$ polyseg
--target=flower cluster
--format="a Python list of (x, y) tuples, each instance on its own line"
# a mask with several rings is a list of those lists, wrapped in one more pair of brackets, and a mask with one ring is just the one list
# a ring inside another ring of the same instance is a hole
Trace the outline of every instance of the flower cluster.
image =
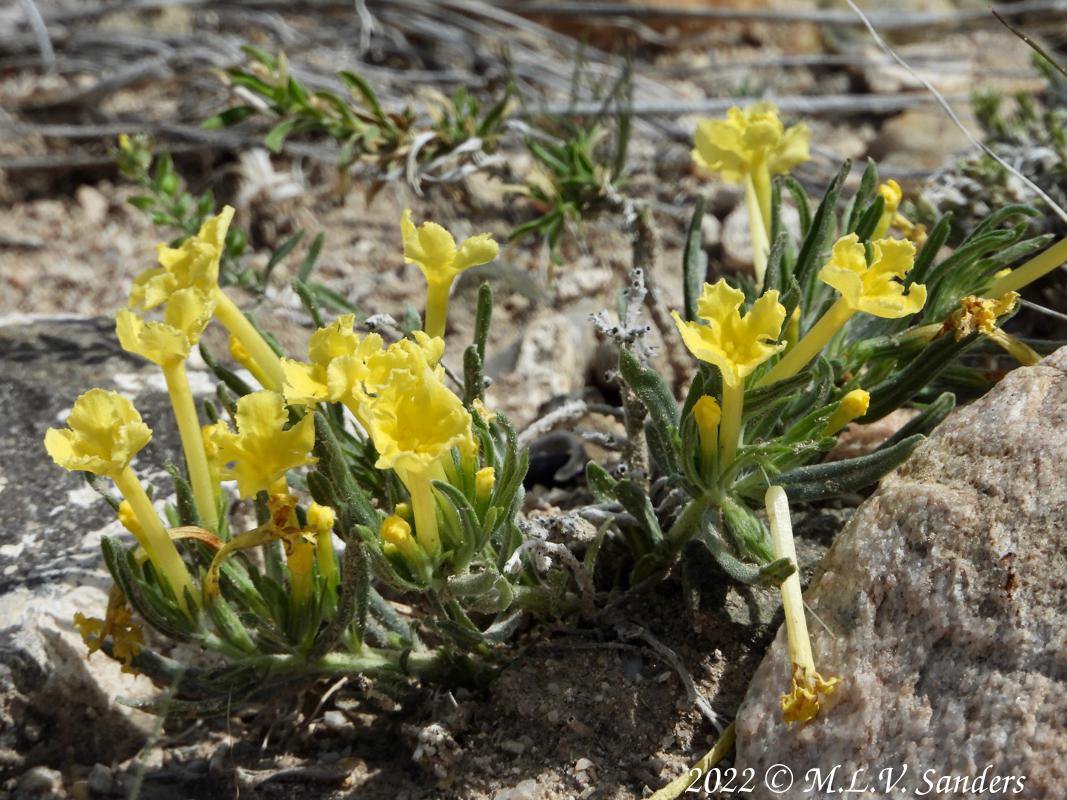
[[(49, 455), (62, 467), (111, 479), (123, 497), (114, 503), (119, 520), (138, 542), (125, 556), (108, 539), (103, 549), (117, 584), (104, 621), (79, 615), (75, 622), (91, 651), (104, 647), (133, 671), (144, 642), (126, 600), (152, 625), (169, 634), (192, 637), (232, 658), (260, 657), (285, 641), (311, 654), (322, 631), (373, 666), (399, 664), (364, 646), (362, 630), (334, 617), (354, 614), (351, 601), (341, 602), (345, 587), (334, 535), (339, 534), (352, 549), (381, 553), (384, 573), (419, 591), (442, 591), (457, 573), (497, 566), (479, 559), (504, 536), (512, 537), (503, 552), (510, 558), (524, 466), (510, 441), (501, 450), (498, 435), (507, 423), (485, 409), (475, 391), (477, 419), (446, 383), (441, 363), (449, 289), (459, 271), (492, 260), (498, 247), (486, 234), (456, 244), (449, 233), (433, 222), (416, 229), (406, 211), (401, 224), (405, 258), (422, 268), (428, 283), (427, 329), (387, 344), (379, 334), (360, 335), (351, 313), (324, 325), (310, 337), (307, 363), (283, 357), (218, 284), (219, 264), (233, 210), (227, 207), (179, 245), (158, 247), (158, 264), (135, 278), (127, 307), (116, 315), (116, 335), (123, 348), (158, 365), (164, 375), (183, 451), (186, 474), (176, 473), (177, 504), (162, 517), (130, 464), (153, 434), (129, 400), (114, 392), (94, 388), (76, 399), (65, 429), (49, 429), (44, 442)], [(257, 391), (204, 355), (227, 385), (242, 388), (238, 397), (219, 394), (222, 405), (206, 404), (209, 420), (202, 420), (186, 374), (186, 363), (212, 319), (228, 330), (231, 356), (262, 385)], [(232, 481), (237, 499), (256, 504), (259, 524), (245, 531), (231, 531), (231, 499), (223, 485)], [(264, 551), (268, 573), (260, 574), (235, 554), (254, 548)], [(516, 594), (490, 581), (471, 596), (490, 592), (508, 606)], [(503, 490), (496, 483), (498, 469), (507, 477)], [(393, 509), (383, 522), (379, 506)]]

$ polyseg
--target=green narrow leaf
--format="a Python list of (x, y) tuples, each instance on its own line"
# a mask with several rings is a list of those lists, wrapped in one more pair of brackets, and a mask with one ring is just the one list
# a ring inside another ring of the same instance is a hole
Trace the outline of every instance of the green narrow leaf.
[(318, 259), (324, 244), (325, 234), (320, 231), (314, 238), (297, 273), (297, 279), (306, 284)]
[(976, 341), (977, 333), (957, 342), (952, 335), (943, 336), (933, 341), (917, 355), (901, 370), (882, 382), (869, 389), (871, 401), (868, 411), (858, 422), (864, 425), (878, 420), (905, 404), (926, 387), (954, 360)]
[(891, 447), (855, 458), (803, 467), (775, 476), (771, 483), (784, 487), (792, 502), (823, 500), (868, 487), (874, 484), (890, 471), (904, 462), (925, 437), (918, 434), (902, 440)]
[(296, 119), (284, 120), (273, 127), (264, 138), (264, 146), (269, 150), (276, 153), (281, 151), (285, 140), (294, 129), (298, 125), (300, 121)]

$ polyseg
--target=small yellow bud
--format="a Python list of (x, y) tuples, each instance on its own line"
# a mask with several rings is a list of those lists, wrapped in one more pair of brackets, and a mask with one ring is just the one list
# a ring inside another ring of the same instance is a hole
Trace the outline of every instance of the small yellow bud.
[(117, 511), (117, 518), (126, 530), (138, 537), (143, 534), (143, 529), (140, 524), (132, 507), (127, 500), (122, 500)]
[(721, 409), (719, 404), (713, 397), (703, 394), (695, 404), (692, 413), (697, 424), (703, 465), (706, 470), (712, 462), (718, 447), (718, 434), (721, 417)]
[(479, 469), (475, 475), (475, 481), (476, 497), (479, 503), (487, 502), (491, 494), (495, 484), (495, 470), (492, 466)]
[(397, 550), (406, 561), (413, 565), (422, 560), (423, 556), (418, 544), (412, 535), (410, 524), (398, 515), (394, 514), (383, 520), (379, 529), (379, 534), (384, 544), (391, 545)]
[(835, 434), (851, 422), (867, 413), (869, 407), (870, 395), (866, 390), (856, 389), (849, 392), (842, 398), (833, 414), (828, 421), (824, 433), (828, 436)]
[(903, 197), (902, 190), (895, 180), (891, 179), (879, 186), (878, 193), (883, 199), (884, 203), (883, 210), (875, 229), (870, 239), (881, 239), (886, 235), (897, 216), (897, 211)]

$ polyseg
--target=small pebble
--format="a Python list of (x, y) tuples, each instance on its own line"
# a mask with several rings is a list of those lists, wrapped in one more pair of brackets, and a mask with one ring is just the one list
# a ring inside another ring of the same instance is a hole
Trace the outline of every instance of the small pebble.
[(525, 751), (526, 747), (523, 743), (513, 740), (505, 740), (500, 743), (500, 748), (506, 752), (516, 755), (520, 755)]
[(92, 791), (99, 794), (108, 794), (112, 792), (114, 784), (114, 780), (112, 772), (110, 768), (103, 764), (97, 763), (92, 768), (87, 779), (88, 788)]
[(591, 760), (583, 757), (577, 760), (574, 767), (574, 772), (578, 773), (587, 771), (595, 766)]
[(328, 730), (337, 733), (351, 729), (352, 725), (346, 716), (341, 711), (335, 710), (324, 712), (322, 719), (323, 723)]
[(42, 795), (50, 793), (58, 793), (62, 786), (62, 775), (59, 771), (41, 766), (30, 769), (20, 777), (17, 786), (17, 792), (29, 795)]

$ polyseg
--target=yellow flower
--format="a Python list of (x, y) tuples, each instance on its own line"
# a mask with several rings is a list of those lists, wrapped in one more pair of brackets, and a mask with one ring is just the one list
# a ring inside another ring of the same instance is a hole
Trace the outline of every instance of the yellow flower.
[(133, 311), (126, 309), (120, 310), (116, 317), (116, 334), (121, 346), (129, 352), (140, 355), (161, 366), (183, 361), (187, 358), (192, 345), (198, 341), (211, 318), (215, 304), (208, 295), (196, 288), (188, 288), (175, 291), (168, 300), (163, 322), (146, 321)]
[(862, 312), (886, 319), (902, 318), (918, 312), (925, 304), (927, 293), (925, 285), (913, 284), (906, 290), (897, 279), (903, 278), (914, 266), (915, 246), (909, 241), (882, 239), (872, 242), (873, 262), (868, 265), (864, 246), (855, 234), (849, 234), (834, 243), (830, 259), (819, 272), (819, 279), (839, 291), (840, 297), (808, 331), (760, 381), (760, 387), (793, 376), (819, 353), (855, 313)]
[(305, 364), (291, 359), (282, 359), (282, 366), (285, 376), (285, 394), (287, 402), (294, 405), (311, 405), (326, 400), (336, 401), (341, 399), (341, 392), (331, 392), (329, 384), (329, 369), (335, 360), (352, 357), (351, 367), (362, 366), (370, 355), (382, 349), (383, 342), (378, 334), (372, 334), (362, 339), (354, 330), (355, 315), (347, 314), (339, 317), (331, 323), (316, 331), (309, 340), (308, 350), (310, 363)]
[(230, 431), (228, 426), (210, 428), (210, 437), (219, 462), (226, 465), (221, 472), (224, 479), (236, 479), (241, 497), (252, 497), (260, 491), (268, 491), (290, 469), (315, 462), (309, 454), (314, 444), (314, 417), (309, 414), (286, 430), (288, 418), (282, 396), (264, 389), (242, 397), (238, 400), (236, 416), (237, 433)]
[(114, 392), (101, 389), (93, 389), (78, 397), (68, 418), (68, 429), (50, 428), (46, 433), (45, 446), (48, 453), (59, 466), (72, 471), (85, 471), (104, 476), (114, 476), (126, 469), (135, 454), (151, 440), (151, 431), (128, 399)]
[(676, 311), (672, 314), (685, 345), (696, 358), (719, 368), (724, 383), (732, 387), (739, 386), (759, 366), (782, 349), (784, 345), (775, 341), (779, 336), (785, 317), (785, 309), (778, 300), (779, 294), (776, 290), (769, 291), (759, 298), (743, 318), (739, 310), (744, 300), (744, 293), (729, 286), (723, 278), (716, 285), (705, 284), (702, 296), (698, 299), (697, 315), (705, 324), (684, 321)]
[(59, 466), (72, 471), (87, 471), (111, 478), (128, 503), (137, 520), (139, 531), (130, 528), (183, 609), (189, 610), (185, 595), (192, 592), (192, 583), (187, 569), (154, 509), (151, 501), (130, 465), (133, 456), (149, 442), (151, 433), (130, 401), (114, 392), (95, 388), (78, 397), (68, 418), (68, 429), (48, 429), (45, 439), (45, 449)]
[(416, 374), (394, 373), (394, 380), (383, 388), (370, 409), (370, 432), (379, 455), (376, 465), (379, 469), (422, 470), (439, 459), (454, 447), (463, 444), (472, 437), (470, 416), (458, 397), (444, 386), (428, 369)]
[(429, 221), (417, 228), (412, 221), (411, 210), (407, 209), (400, 218), (405, 262), (419, 266), (426, 280), (428, 288), (424, 330), (431, 336), (438, 337), (444, 335), (450, 288), (456, 276), (470, 267), (487, 263), (496, 258), (499, 251), (498, 245), (489, 234), (480, 234), (466, 239), (458, 246), (450, 233), (440, 225)]
[(820, 697), (824, 697), (834, 692), (841, 681), (835, 677), (825, 679), (817, 672), (808, 670), (798, 664), (794, 664), (791, 692), (781, 696), (781, 705), (784, 721), (788, 723), (798, 722), (803, 723), (809, 722), (817, 716), (821, 708)]
[(725, 119), (705, 119), (698, 122), (692, 154), (694, 161), (704, 169), (721, 174), (725, 180), (736, 183), (743, 182), (747, 174), (761, 164), (766, 166), (771, 174), (782, 174), (809, 160), (810, 131), (806, 125), (800, 124), (785, 128), (779, 117), (777, 109), (772, 103), (759, 102), (745, 109), (734, 107), (729, 110)]
[(785, 308), (778, 300), (778, 290), (768, 291), (757, 300), (743, 318), (739, 310), (744, 300), (744, 293), (728, 286), (723, 278), (716, 285), (705, 284), (697, 305), (697, 317), (707, 324), (683, 321), (678, 312), (671, 312), (684, 342), (694, 357), (718, 367), (723, 383), (722, 418), (719, 439), (721, 467), (732, 462), (740, 439), (745, 379), (758, 367), (785, 347), (785, 342), (777, 342), (785, 317)]
[(496, 258), (499, 252), (498, 246), (489, 233), (481, 234), (465, 239), (458, 247), (453, 237), (446, 229), (434, 222), (426, 222), (417, 228), (412, 220), (412, 212), (408, 209), (403, 212), (401, 223), (405, 261), (419, 267), (428, 282), (451, 282), (459, 274), (470, 267), (487, 263)]
[(869, 407), (870, 395), (866, 390), (856, 389), (845, 394), (827, 423), (823, 434), (828, 436), (835, 434), (851, 422), (867, 413)]
[(338, 579), (338, 571), (332, 536), (332, 532), (337, 516), (333, 508), (312, 502), (307, 510), (307, 520), (308, 526), (316, 535), (316, 548), (319, 571), (329, 586), (336, 586)]
[(409, 491), (419, 540), (428, 553), (440, 548), (436, 517), (436, 503), (433, 496), (431, 481), (444, 478), (443, 461), (455, 446), (467, 452), (473, 452), (474, 447), (470, 415), (458, 397), (446, 388), (428, 367), (419, 372), (393, 371), (388, 384), (381, 388), (377, 398), (367, 406), (369, 433), (379, 454), (376, 467), (380, 469), (393, 469)]
[(234, 214), (234, 208), (227, 206), (216, 216), (205, 220), (196, 236), (189, 237), (176, 249), (163, 244), (157, 247), (157, 255), (160, 266), (146, 270), (135, 279), (130, 295), (129, 306), (135, 308), (150, 309), (167, 301), (175, 291), (188, 288), (196, 288), (209, 295), (217, 289), (219, 269), (227, 231)]
[(772, 208), (771, 175), (786, 172), (809, 159), (810, 130), (802, 124), (785, 129), (774, 105), (769, 103), (757, 103), (747, 109), (731, 108), (725, 119), (708, 119), (698, 122), (692, 156), (699, 167), (721, 174), (726, 181), (743, 184), (753, 253), (753, 262), (757, 288), (762, 288), (770, 246), (769, 237)]
[(883, 318), (892, 319), (908, 316), (921, 310), (926, 301), (926, 286), (914, 283), (905, 291), (904, 286), (896, 280), (904, 277), (914, 264), (915, 246), (911, 242), (891, 239), (883, 239), (872, 242), (874, 257), (871, 265), (867, 265), (865, 249), (855, 234), (848, 234), (834, 244), (830, 261), (819, 271), (819, 279), (836, 289), (850, 309)]

